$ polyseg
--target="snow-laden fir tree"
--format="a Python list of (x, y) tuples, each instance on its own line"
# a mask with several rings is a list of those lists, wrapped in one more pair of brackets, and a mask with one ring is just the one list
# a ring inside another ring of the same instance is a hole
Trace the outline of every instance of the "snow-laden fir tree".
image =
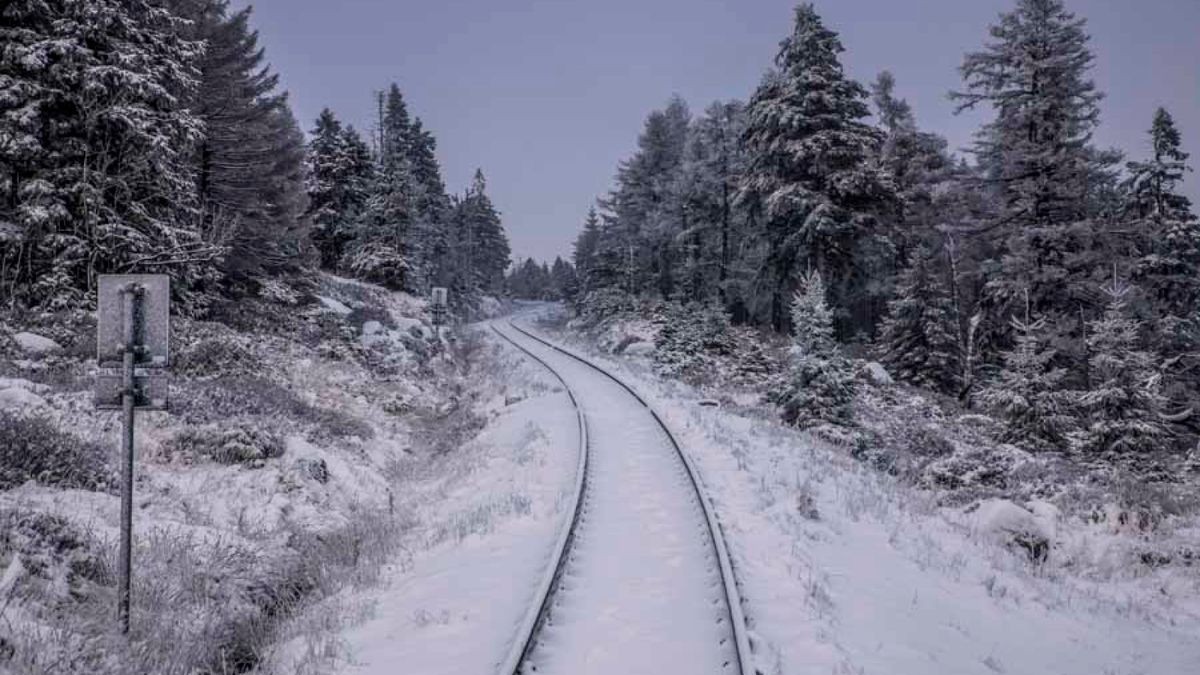
[(468, 308), (474, 306), (482, 295), (501, 295), (504, 285), (504, 275), (510, 263), (511, 250), (499, 214), (486, 192), (486, 180), (481, 170), (477, 169), (471, 186), (464, 195), (454, 201), (451, 217), (454, 234), (453, 248), (457, 253), (452, 285)]
[[(903, 266), (920, 245), (931, 246), (942, 242), (943, 236), (935, 229), (947, 222), (947, 194), (960, 175), (948, 151), (948, 142), (938, 135), (919, 130), (910, 104), (895, 94), (895, 79), (889, 71), (883, 71), (872, 85), (872, 96), (880, 126), (885, 134), (878, 160), (889, 176), (897, 195), (894, 211), (890, 214), (893, 225), (889, 234), (896, 247), (896, 259)], [(891, 261), (880, 261), (881, 266)]]
[(310, 206), (309, 216), (313, 224), (312, 239), (317, 252), (320, 267), (334, 271), (344, 255), (347, 243), (353, 238), (355, 225), (368, 199), (374, 168), (374, 163), (368, 146), (352, 126), (344, 126), (328, 108), (320, 114), (310, 136), (308, 159), (308, 191)]
[(1187, 153), (1182, 150), (1182, 139), (1172, 117), (1165, 109), (1158, 108), (1150, 132), (1153, 157), (1147, 160), (1128, 163), (1127, 208), (1139, 233), (1142, 254), (1136, 265), (1135, 278), (1151, 297), (1161, 313), (1179, 317), (1191, 317), (1200, 307), (1200, 223), (1192, 212), (1190, 200), (1178, 191), (1186, 173), (1191, 171)]
[(1079, 451), (1108, 458), (1165, 449), (1172, 438), (1162, 419), (1166, 400), (1162, 392), (1159, 356), (1140, 347), (1140, 323), (1130, 315), (1127, 301), (1131, 287), (1115, 279), (1103, 290), (1108, 297), (1108, 305), (1103, 315), (1088, 324), (1089, 371), (1092, 384), (1080, 397), (1080, 403), (1087, 416), (1085, 427), (1072, 437), (1074, 447)]
[(728, 308), (731, 298), (745, 295), (744, 291), (730, 289), (734, 284), (734, 251), (747, 229), (746, 211), (734, 204), (746, 157), (740, 140), (745, 128), (745, 105), (738, 101), (713, 103), (692, 125), (685, 148), (677, 190), (686, 213), (686, 229), (678, 235), (685, 253), (678, 267), (676, 287), (683, 298), (694, 302), (717, 298)]
[(574, 267), (564, 259), (556, 256), (555, 260), (551, 267), (551, 279), (556, 299), (567, 300), (574, 297), (578, 289), (578, 281)]
[(682, 162), (691, 117), (687, 106), (681, 98), (673, 97), (664, 109), (654, 111), (647, 117), (634, 155), (619, 165), (615, 187), (603, 203), (611, 218), (598, 243), (598, 250), (607, 256), (621, 261), (620, 289), (632, 296), (650, 293), (666, 299), (672, 296), (675, 277), (675, 242), (677, 236), (685, 227), (683, 203), (678, 192), (678, 175)]
[(214, 264), (225, 249), (209, 243), (190, 224), (196, 211), (193, 186), (184, 157), (200, 136), (201, 122), (183, 103), (195, 88), (202, 43), (181, 37), (182, 22), (157, 3), (144, 0), (97, 0), (88, 3), (57, 0), (12, 0), (0, 9), (0, 224), (0, 294), (5, 301), (59, 308), (83, 306), (96, 273), (154, 271), (174, 274), (181, 287), (212, 277)]
[(351, 240), (346, 247), (342, 267), (357, 277), (395, 289), (408, 289), (410, 264), (406, 251), (407, 238), (416, 216), (418, 188), (412, 169), (408, 147), (409, 118), (406, 105), (398, 86), (393, 84), (386, 95), (380, 127), (380, 146), (377, 166), (369, 197)]
[(775, 61), (777, 69), (766, 76), (749, 103), (745, 140), (750, 155), (741, 198), (764, 214), (769, 261), (763, 273), (769, 275), (762, 285), (772, 294), (770, 321), (778, 330), (786, 324), (785, 300), (795, 287), (796, 271), (810, 265), (830, 284), (833, 304), (844, 332), (851, 332), (845, 317), (868, 313), (873, 299), (865, 289), (869, 279), (857, 263), (892, 254), (885, 239), (877, 237), (877, 212), (893, 198), (888, 183), (873, 160), (882, 140), (880, 132), (863, 121), (869, 114), (866, 89), (845, 76), (838, 55), (844, 50), (837, 34), (826, 27), (810, 3), (796, 7), (793, 33), (784, 40)]
[(1073, 394), (1063, 388), (1067, 372), (1054, 364), (1057, 354), (1048, 344), (1046, 321), (1043, 317), (1034, 320), (1028, 313), (1023, 320), (1012, 316), (1010, 323), (1014, 337), (1014, 345), (1002, 355), (1002, 364), (995, 377), (978, 392), (977, 400), (983, 407), (991, 410), (1006, 423), (1002, 440), (1034, 451), (1061, 451), (1067, 448), (1067, 436), (1075, 423)]
[(841, 353), (835, 337), (832, 313), (826, 301), (826, 289), (819, 272), (811, 271), (803, 276), (791, 306), (791, 318), (794, 335), (791, 368), (783, 389), (772, 396), (782, 408), (782, 417), (786, 423), (804, 428), (826, 423), (846, 424), (852, 420), (852, 404), (854, 396), (854, 374), (850, 363)]
[(409, 234), (409, 250), (413, 261), (416, 278), (415, 285), (419, 290), (424, 291), (433, 286), (449, 286), (453, 273), (450, 251), (452, 244), (449, 215), (451, 205), (441, 174), (440, 166), (436, 158), (436, 140), (430, 132), (424, 129), (421, 119), (416, 117), (409, 128), (408, 150), (413, 173), (417, 187), (415, 223)]
[(270, 71), (256, 33), (250, 26), (251, 8), (231, 11), (227, 0), (170, 0), (175, 12), (190, 21), (185, 32), (189, 38), (203, 40), (206, 48), (199, 62), (199, 85), (188, 103), (204, 123), (204, 133), (192, 156), (197, 191), (206, 227), (222, 232), (229, 239), (230, 251), (225, 260), (225, 271), (237, 277), (297, 269), (308, 246), (307, 199), (304, 168), (305, 142), (291, 112), (286, 93), (279, 90), (278, 76)]
[(1095, 60), (1089, 49), (1084, 20), (1067, 11), (1061, 0), (1018, 0), (1013, 10), (1003, 14), (990, 31), (991, 40), (982, 51), (967, 54), (961, 68), (966, 91), (952, 93), (962, 111), (984, 105), (996, 113), (977, 135), (974, 152), (983, 172), (978, 187), (990, 196), (989, 214), (979, 229), (995, 247), (988, 258), (996, 261), (981, 271), (986, 283), (984, 297), (991, 318), (988, 330), (1003, 331), (1003, 320), (1030, 299), (1033, 312), (1047, 318), (1051, 332), (1060, 333), (1074, 324), (1059, 319), (1093, 297), (1090, 275), (1103, 248), (1102, 234), (1111, 228), (1099, 228), (1096, 220), (1105, 207), (1098, 191), (1114, 183), (1115, 154), (1097, 151), (1090, 142), (1099, 119), (1100, 94), (1088, 74)]
[(915, 254), (911, 265), (900, 274), (896, 290), (896, 297), (888, 303), (888, 314), (884, 321), (877, 341), (881, 360), (898, 379), (949, 394), (957, 393), (962, 369), (956, 317), (952, 299), (929, 252), (921, 250)]

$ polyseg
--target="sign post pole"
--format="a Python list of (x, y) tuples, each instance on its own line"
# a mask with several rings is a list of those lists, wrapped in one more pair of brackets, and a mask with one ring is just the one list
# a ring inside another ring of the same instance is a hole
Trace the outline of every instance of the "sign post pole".
[(166, 275), (101, 275), (98, 280), (97, 325), (97, 370), (95, 399), (96, 409), (122, 411), (119, 468), (121, 480), (120, 532), (117, 567), (117, 616), (120, 632), (127, 635), (131, 629), (133, 554), (133, 507), (136, 410), (168, 410), (169, 324), (170, 281)]
[(122, 438), (122, 480), (119, 565), (118, 614), (121, 632), (128, 634), (130, 627), (132, 556), (132, 518), (134, 466), (135, 390), (134, 372), (135, 358), (138, 348), (137, 311), (144, 289), (139, 285), (131, 283), (121, 290), (122, 308), (123, 359), (122, 396), (123, 421)]

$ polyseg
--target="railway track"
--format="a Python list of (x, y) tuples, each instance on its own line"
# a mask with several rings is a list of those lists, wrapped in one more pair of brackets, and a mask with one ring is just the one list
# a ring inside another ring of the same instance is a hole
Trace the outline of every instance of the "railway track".
[(694, 466), (660, 417), (635, 390), (603, 368), (508, 321), (504, 328), (492, 323), (495, 333), (541, 364), (561, 382), (573, 402), (579, 422), (580, 455), (570, 516), (563, 524), (538, 591), (505, 659), (498, 666), (498, 675), (615, 673), (753, 674), (743, 614), (723, 535)]

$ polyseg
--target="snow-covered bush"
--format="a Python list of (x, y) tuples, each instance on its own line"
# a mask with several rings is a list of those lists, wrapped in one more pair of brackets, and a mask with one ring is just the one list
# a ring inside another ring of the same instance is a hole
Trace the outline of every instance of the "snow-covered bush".
[(1015, 346), (1003, 354), (1004, 365), (994, 379), (979, 392), (978, 399), (983, 406), (992, 410), (1008, 424), (1001, 440), (1023, 446), (1033, 450), (1061, 450), (1065, 448), (1066, 436), (1074, 424), (1072, 394), (1064, 389), (1065, 370), (1052, 366), (1057, 353), (1045, 345), (1044, 336), (1046, 325), (1044, 319), (1023, 321), (1013, 317), (1011, 321), (1015, 336)]
[(224, 464), (235, 464), (260, 465), (264, 460), (281, 457), (285, 450), (285, 443), (277, 434), (242, 423), (186, 427), (174, 436), (166, 445), (169, 455), (189, 463), (201, 458)]
[(83, 440), (58, 428), (45, 418), (37, 416), (23, 416), (0, 410), (0, 490), (12, 488), (31, 480), (47, 486), (105, 491), (112, 487), (113, 481), (107, 451), (96, 443)]
[(1109, 298), (1108, 308), (1100, 318), (1090, 323), (1088, 332), (1089, 370), (1093, 386), (1079, 398), (1089, 418), (1086, 428), (1072, 435), (1072, 444), (1081, 451), (1095, 455), (1115, 456), (1149, 452), (1160, 449), (1166, 444), (1170, 435), (1161, 417), (1166, 401), (1162, 388), (1157, 354), (1138, 348), (1140, 323), (1128, 314), (1125, 299), (1130, 289), (1114, 280), (1112, 285), (1104, 289)]
[(675, 303), (666, 308), (655, 342), (654, 360), (660, 372), (670, 375), (697, 376), (714, 367), (714, 356), (727, 355), (730, 351), (730, 326), (727, 314), (718, 305), (691, 303), (686, 305)]
[(785, 423), (806, 428), (825, 423), (846, 424), (851, 421), (855, 386), (853, 369), (850, 363), (841, 353), (835, 340), (832, 314), (826, 302), (824, 282), (816, 271), (807, 274), (793, 300), (792, 313), (794, 336), (791, 371), (783, 391), (770, 393), (770, 397), (783, 408), (782, 415)]

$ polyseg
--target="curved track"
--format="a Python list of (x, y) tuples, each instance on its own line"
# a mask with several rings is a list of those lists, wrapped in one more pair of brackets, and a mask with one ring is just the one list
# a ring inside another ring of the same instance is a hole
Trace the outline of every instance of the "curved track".
[(693, 465), (660, 418), (632, 388), (602, 368), (509, 322), (506, 327), (491, 326), (499, 335), (549, 369), (565, 386), (579, 414), (581, 455), (574, 511), (562, 530), (539, 592), (500, 670), (500, 675), (531, 673), (600, 674), (623, 673), (752, 674), (744, 620), (724, 540)]

